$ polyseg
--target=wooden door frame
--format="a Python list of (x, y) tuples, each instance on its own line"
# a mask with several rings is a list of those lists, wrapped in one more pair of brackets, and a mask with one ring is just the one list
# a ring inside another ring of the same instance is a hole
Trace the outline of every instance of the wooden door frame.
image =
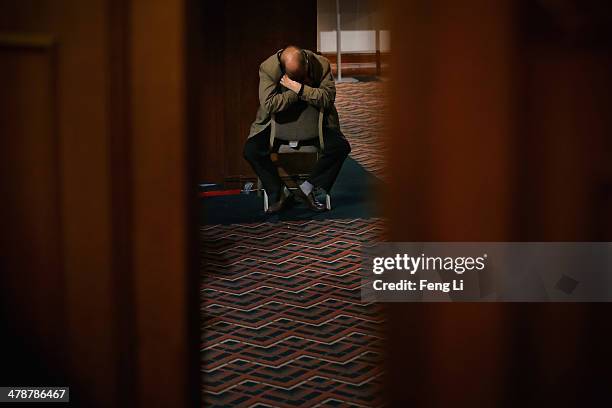
[(138, 406), (200, 406), (199, 302), (199, 284), (195, 177), (192, 109), (188, 90), (190, 45), (189, 35), (196, 2), (185, 0), (172, 2), (135, 0), (129, 1), (111, 0), (110, 69), (111, 77), (110, 100), (113, 244), (113, 263), (117, 291), (128, 314), (117, 322), (117, 349), (120, 354), (119, 393)]

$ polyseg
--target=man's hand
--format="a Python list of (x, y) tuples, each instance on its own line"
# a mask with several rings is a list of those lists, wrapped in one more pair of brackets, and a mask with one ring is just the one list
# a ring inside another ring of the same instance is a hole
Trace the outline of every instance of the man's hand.
[(291, 79), (285, 74), (280, 80), (280, 84), (293, 91), (297, 94), (300, 91), (302, 84), (298, 82)]

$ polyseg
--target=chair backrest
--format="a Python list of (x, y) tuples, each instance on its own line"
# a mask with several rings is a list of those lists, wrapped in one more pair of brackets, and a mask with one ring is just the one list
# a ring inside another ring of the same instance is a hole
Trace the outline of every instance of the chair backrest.
[(276, 138), (280, 140), (289, 141), (298, 141), (309, 140), (315, 138), (321, 138), (322, 115), (322, 111), (304, 101), (300, 101), (295, 103), (285, 110), (272, 115), (271, 143)]

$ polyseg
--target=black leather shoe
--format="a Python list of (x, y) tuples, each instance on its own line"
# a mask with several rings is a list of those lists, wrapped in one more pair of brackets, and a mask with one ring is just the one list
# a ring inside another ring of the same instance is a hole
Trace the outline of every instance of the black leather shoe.
[(293, 199), (293, 195), (291, 194), (287, 196), (285, 194), (281, 194), (281, 198), (278, 201), (271, 205), (270, 204), (267, 210), (266, 209), (266, 214), (274, 214), (279, 212)]
[(295, 191), (296, 198), (298, 198), (308, 206), (310, 210), (317, 212), (321, 212), (326, 211), (326, 206), (322, 203), (317, 200), (312, 191), (307, 195), (298, 187)]

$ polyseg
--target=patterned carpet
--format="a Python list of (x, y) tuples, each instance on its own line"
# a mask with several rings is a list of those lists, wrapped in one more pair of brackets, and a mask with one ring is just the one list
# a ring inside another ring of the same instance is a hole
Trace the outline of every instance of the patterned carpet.
[(384, 159), (385, 155), (385, 136), (387, 132), (388, 121), (385, 117), (388, 113), (388, 104), (385, 97), (385, 90), (386, 82), (373, 81), (371, 82), (345, 83), (337, 84), (336, 108), (338, 110), (342, 131), (350, 142), (352, 149), (351, 156), (367, 170), (385, 181)]
[[(384, 220), (376, 218), (363, 219), (340, 219), (201, 226), (202, 281), (201, 286), (203, 407), (243, 407), (347, 406), (382, 407), (383, 361), (382, 316), (380, 305), (362, 303), (360, 299), (360, 268), (362, 245), (383, 239)], [(351, 155), (369, 170), (381, 176), (383, 171), (380, 148), (381, 140), (375, 135), (381, 113), (372, 113), (378, 99), (382, 99), (381, 82), (338, 85), (338, 108), (343, 129), (353, 148)]]

